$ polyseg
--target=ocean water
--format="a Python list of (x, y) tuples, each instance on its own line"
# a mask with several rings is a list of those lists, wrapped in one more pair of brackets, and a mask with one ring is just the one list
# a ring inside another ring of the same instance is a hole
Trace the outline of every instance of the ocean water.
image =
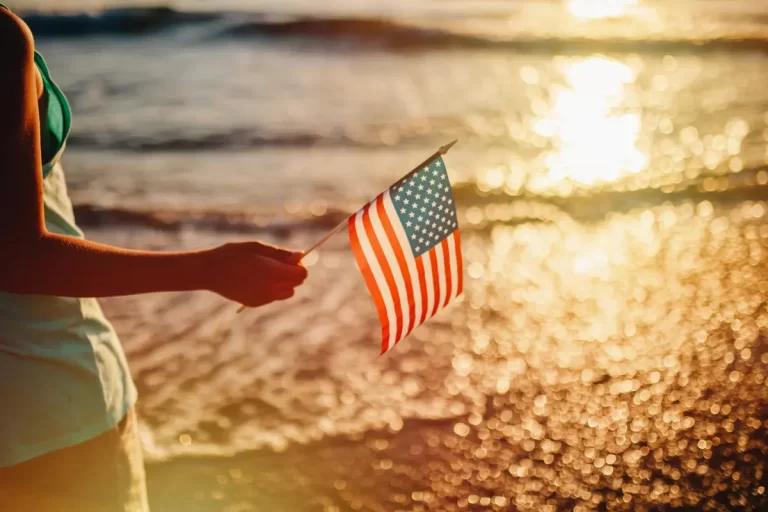
[(455, 138), (460, 141), (445, 158), (455, 185), (466, 267), (465, 296), (387, 355), (379, 358), (377, 319), (343, 234), (310, 259), (310, 279), (294, 300), (235, 316), (236, 306), (209, 294), (160, 294), (103, 301), (126, 349), (141, 396), (139, 407), (154, 511), (317, 510), (760, 510), (766, 508), (768, 441), (768, 87), (768, 3), (761, 1), (699, 1), (356, 2), (181, 2), (162, 9), (84, 1), (23, 0), (10, 6), (23, 12), (56, 79), (70, 98), (76, 118), (64, 163), (78, 218), (91, 238), (134, 248), (197, 248), (253, 236), (302, 249), (439, 147)]

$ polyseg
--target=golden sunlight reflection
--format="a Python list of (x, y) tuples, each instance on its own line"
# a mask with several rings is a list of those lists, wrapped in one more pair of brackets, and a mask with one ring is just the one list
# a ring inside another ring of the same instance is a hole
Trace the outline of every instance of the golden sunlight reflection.
[(545, 155), (544, 163), (548, 173), (543, 182), (537, 184), (545, 187), (567, 179), (587, 185), (603, 182), (613, 182), (623, 176), (641, 171), (648, 165), (648, 156), (637, 148), (641, 122), (639, 113), (628, 110), (624, 104), (624, 90), (626, 85), (635, 82), (636, 73), (631, 67), (614, 60), (602, 57), (593, 57), (575, 61), (566, 61), (562, 68), (567, 86), (553, 88), (551, 92), (551, 108), (534, 122), (534, 130), (539, 135), (551, 139), (553, 150)]
[(622, 16), (627, 13), (627, 8), (637, 4), (637, 0), (568, 0), (568, 9), (572, 16), (578, 19), (595, 19), (614, 18)]

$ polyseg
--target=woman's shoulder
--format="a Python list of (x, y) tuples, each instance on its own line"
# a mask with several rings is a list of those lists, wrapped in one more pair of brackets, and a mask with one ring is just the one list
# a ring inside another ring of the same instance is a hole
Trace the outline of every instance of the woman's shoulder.
[(34, 40), (31, 31), (24, 21), (6, 8), (0, 8), (0, 46), (3, 50), (0, 54), (0, 65), (4, 66), (18, 64), (23, 59), (30, 59), (34, 54)]

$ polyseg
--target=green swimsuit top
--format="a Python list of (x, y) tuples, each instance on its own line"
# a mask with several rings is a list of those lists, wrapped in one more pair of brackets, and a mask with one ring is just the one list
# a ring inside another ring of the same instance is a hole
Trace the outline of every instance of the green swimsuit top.
[(43, 173), (44, 178), (48, 175), (63, 153), (70, 130), (71, 124), (71, 112), (69, 104), (63, 93), (50, 77), (48, 68), (43, 58), (39, 53), (35, 52), (34, 60), (41, 75), (47, 97), (47, 111), (45, 116), (40, 116), (45, 125), (41, 125), (41, 132), (47, 129), (47, 134), (41, 133)]

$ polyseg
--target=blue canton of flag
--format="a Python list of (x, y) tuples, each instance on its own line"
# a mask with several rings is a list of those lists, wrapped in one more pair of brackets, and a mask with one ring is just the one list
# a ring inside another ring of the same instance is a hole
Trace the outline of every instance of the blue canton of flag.
[(391, 190), (392, 200), (415, 257), (424, 254), (447, 238), (458, 226), (452, 190), (442, 156), (430, 165), (394, 185)]

